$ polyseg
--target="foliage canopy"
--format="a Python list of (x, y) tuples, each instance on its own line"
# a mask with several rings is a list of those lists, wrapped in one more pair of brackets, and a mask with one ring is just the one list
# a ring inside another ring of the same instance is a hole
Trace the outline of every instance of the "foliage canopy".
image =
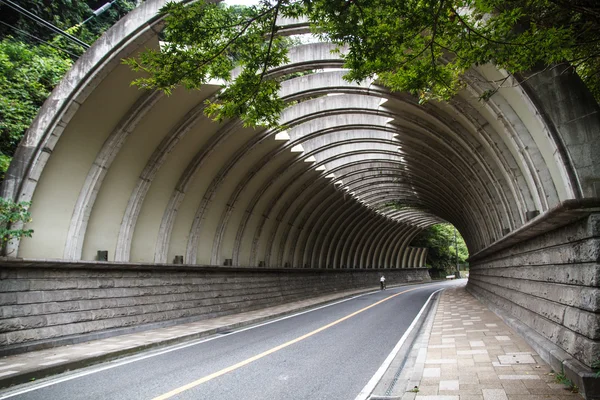
[(0, 42), (0, 169), (3, 173), (7, 168), (19, 142), (38, 110), (52, 90), (72, 64), (71, 60), (61, 55), (59, 51), (47, 45), (33, 46), (7, 38)]
[(427, 264), (432, 268), (438, 270), (454, 271), (456, 268), (456, 249), (458, 249), (458, 264), (466, 263), (469, 253), (463, 238), (457, 230), (456, 233), (456, 248), (455, 245), (454, 236), (455, 228), (450, 224), (444, 223), (433, 225), (425, 230), (415, 238), (411, 244), (413, 246), (428, 248)]
[[(277, 34), (277, 17), (300, 17), (308, 20), (315, 35), (349, 49), (343, 56), (348, 80), (355, 81), (377, 77), (380, 83), (395, 91), (408, 91), (423, 100), (448, 100), (464, 86), (463, 76), (471, 66), (492, 63), (514, 74), (525, 71), (538, 71), (545, 68), (575, 68), (595, 95), (600, 99), (600, 3), (595, 0), (276, 0), (263, 0), (259, 5), (246, 8), (234, 8), (201, 0), (189, 5), (170, 3), (161, 10), (166, 16), (165, 42), (160, 50), (148, 50), (137, 59), (126, 60), (135, 69), (149, 73), (134, 82), (137, 86), (163, 90), (168, 93), (177, 85), (195, 89), (214, 78), (225, 81), (225, 90), (208, 108), (208, 114), (219, 120), (238, 116), (248, 125), (276, 125), (277, 117), (284, 106), (278, 97), (279, 81), (266, 73), (269, 69), (284, 64), (287, 60), (285, 48)], [(241, 73), (230, 75), (229, 71), (237, 67)]]
[[(4, 4), (0, 4), (1, 19), (0, 32), (0, 180), (7, 169), (18, 144), (40, 108), (53, 89), (84, 49), (20, 14)], [(105, 1), (32, 0), (22, 4), (24, 8), (60, 28), (66, 30), (80, 23), (92, 14), (92, 9), (103, 5)], [(107, 29), (126, 13), (135, 7), (136, 0), (118, 0), (111, 8), (81, 27), (69, 30), (71, 34), (86, 42), (91, 43)]]
[[(136, 0), (118, 0), (108, 9), (82, 26), (77, 26), (92, 15), (94, 10), (105, 4), (108, 0), (92, 0), (84, 1), (62, 0), (29, 0), (25, 2), (15, 1), (28, 11), (77, 37), (84, 42), (90, 44), (112, 25), (136, 6)], [(52, 31), (4, 4), (0, 4), (0, 11), (4, 24), (0, 24), (0, 37), (12, 36), (20, 41), (35, 44), (40, 44), (33, 36), (45, 41), (49, 41), (59, 45), (59, 47), (80, 56), (84, 50), (81, 46), (71, 42), (62, 36), (58, 36)]]
[(11, 227), (16, 223), (26, 223), (32, 221), (28, 209), (30, 203), (26, 202), (15, 203), (11, 200), (0, 197), (0, 246), (4, 246), (9, 241), (15, 238), (28, 237), (32, 237), (33, 230), (15, 229)]

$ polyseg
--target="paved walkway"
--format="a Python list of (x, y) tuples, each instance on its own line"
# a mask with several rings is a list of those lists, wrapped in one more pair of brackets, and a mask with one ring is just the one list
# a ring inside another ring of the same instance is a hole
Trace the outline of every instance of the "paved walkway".
[(550, 367), (540, 358), (524, 340), (515, 334), (502, 320), (466, 291), (465, 285), (444, 290), (434, 314), (413, 347), (415, 358), (412, 368), (406, 368), (402, 373), (406, 379), (386, 395), (378, 398), (390, 398), (408, 400), (580, 400), (581, 396), (572, 392), (565, 386), (556, 382), (556, 378)]

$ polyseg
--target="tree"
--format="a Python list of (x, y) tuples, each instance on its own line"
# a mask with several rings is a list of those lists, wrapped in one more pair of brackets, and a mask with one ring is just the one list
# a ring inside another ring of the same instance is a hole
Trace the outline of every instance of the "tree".
[[(25, 2), (13, 1), (28, 11), (51, 23), (60, 29), (67, 31), (90, 45), (94, 41), (106, 30), (135, 7), (137, 3), (136, 0), (118, 0), (107, 10), (98, 16), (93, 18), (83, 26), (74, 28), (93, 14), (93, 10), (99, 8), (110, 0), (94, 0), (84, 1), (62, 0), (30, 0)], [(0, 38), (11, 36), (23, 42), (34, 44), (40, 43), (33, 36), (45, 41), (58, 41), (63, 48), (78, 55), (82, 54), (85, 49), (80, 46), (61, 37), (57, 37), (55, 33), (46, 27), (27, 17), (5, 4), (0, 4), (0, 11), (3, 16), (2, 20), (5, 24), (0, 24)]]
[(72, 61), (56, 49), (46, 45), (33, 46), (26, 43), (16, 41), (9, 37), (4, 39), (0, 43), (0, 171), (3, 176), (7, 168), (19, 142), (37, 112), (54, 87), (62, 78), (65, 72), (70, 68)]
[[(78, 45), (25, 17), (6, 5), (0, 4), (3, 24), (0, 25), (0, 180), (2, 180), (18, 144), (40, 108), (55, 86), (62, 78), (84, 49)], [(85, 2), (66, 0), (51, 1), (33, 0), (22, 6), (27, 10), (65, 30), (80, 23), (92, 14), (92, 8), (96, 8), (106, 2), (102, 1)], [(118, 0), (111, 8), (81, 27), (70, 29), (71, 33), (86, 42), (91, 43), (107, 29), (136, 5), (136, 0)]]
[[(457, 262), (456, 255), (456, 248), (454, 244), (454, 226), (447, 223), (434, 225), (426, 229), (422, 232), (412, 241), (411, 245), (418, 247), (428, 247), (427, 265), (434, 271), (434, 275), (444, 273), (443, 271), (455, 271), (455, 267)], [(468, 258), (469, 253), (463, 238), (457, 230), (456, 233), (456, 240), (458, 251), (458, 263), (465, 263)]]
[(2, 198), (0, 196), (0, 241), (2, 248), (9, 241), (16, 238), (27, 237), (31, 237), (33, 230), (15, 229), (10, 227), (16, 223), (26, 223), (31, 221), (30, 215), (27, 209), (30, 204), (31, 203), (25, 202), (16, 203), (11, 200)]
[[(575, 68), (596, 97), (600, 99), (600, 3), (595, 0), (279, 0), (263, 0), (260, 5), (237, 10), (221, 4), (207, 3), (202, 0), (189, 5), (169, 3), (161, 11), (166, 15), (165, 44), (160, 50), (146, 50), (139, 58), (126, 60), (135, 70), (145, 71), (148, 75), (133, 82), (140, 87), (160, 89), (168, 93), (178, 84), (194, 90), (211, 79), (224, 79), (225, 85), (220, 97), (207, 108), (207, 112), (217, 120), (239, 116), (247, 125), (276, 125), (278, 115), (284, 106), (278, 98), (279, 80), (269, 76), (267, 70), (287, 62), (286, 51), (277, 35), (276, 18), (281, 17), (307, 17), (314, 33), (324, 40), (349, 47), (349, 52), (342, 56), (349, 71), (345, 78), (353, 82), (373, 77), (393, 91), (407, 91), (425, 101), (432, 99), (448, 100), (464, 86), (463, 76), (470, 67), (490, 62), (514, 74), (547, 68)], [(243, 72), (232, 78), (229, 71), (238, 66)], [(508, 77), (501, 84), (514, 84)]]

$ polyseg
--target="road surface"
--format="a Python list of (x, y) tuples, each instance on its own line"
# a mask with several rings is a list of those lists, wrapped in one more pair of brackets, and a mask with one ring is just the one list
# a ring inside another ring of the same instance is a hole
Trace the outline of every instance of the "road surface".
[(129, 399), (209, 399), (213, 400), (304, 399), (354, 399), (371, 379), (394, 348), (433, 292), (456, 283), (444, 282), (391, 288), (363, 295), (278, 320), (181, 345), (145, 353), (41, 381), (26, 388), (31, 390), (7, 397), (8, 393), (0, 393), (0, 399), (7, 398), (16, 400)]

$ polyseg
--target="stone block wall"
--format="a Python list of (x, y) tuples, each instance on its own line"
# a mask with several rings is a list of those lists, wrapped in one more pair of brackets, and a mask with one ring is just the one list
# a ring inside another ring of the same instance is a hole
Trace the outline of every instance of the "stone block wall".
[(583, 219), (516, 244), (472, 262), (467, 289), (482, 301), (504, 312), (527, 326), (589, 368), (600, 356), (600, 214), (593, 214)]
[[(349, 289), (376, 287), (379, 283), (379, 270), (277, 270), (159, 266), (117, 265), (110, 263), (68, 264), (35, 264), (4, 263), (0, 273), (0, 354), (8, 354), (38, 347), (49, 347), (67, 337), (73, 342), (183, 322), (187, 322), (242, 312)], [(384, 270), (389, 284), (431, 280), (426, 269)]]

